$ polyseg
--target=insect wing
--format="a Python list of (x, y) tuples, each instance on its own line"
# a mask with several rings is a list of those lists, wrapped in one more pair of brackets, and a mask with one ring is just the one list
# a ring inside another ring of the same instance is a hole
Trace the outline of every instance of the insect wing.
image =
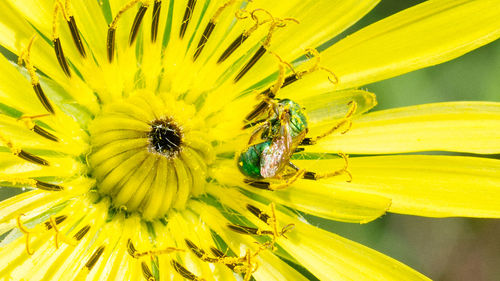
[(285, 122), (283, 122), (279, 130), (279, 135), (274, 138), (269, 147), (264, 150), (261, 155), (261, 175), (265, 178), (269, 178), (273, 177), (277, 175), (288, 165), (290, 158), (293, 153), (291, 149), (293, 145), (293, 140), (290, 133), (289, 125)]
[(275, 176), (284, 168), (284, 164), (288, 163), (287, 155), (285, 143), (285, 139), (283, 136), (278, 138), (274, 139), (270, 146), (269, 146), (263, 151), (261, 155), (260, 170), (262, 177), (267, 178), (271, 178)]

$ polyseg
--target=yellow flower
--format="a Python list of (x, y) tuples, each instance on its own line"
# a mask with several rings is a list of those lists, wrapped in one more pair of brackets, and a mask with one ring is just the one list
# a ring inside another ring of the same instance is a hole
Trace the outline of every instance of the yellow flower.
[(0, 280), (303, 280), (428, 280), (425, 276), (380, 253), (308, 224), (299, 212), (345, 222), (367, 223), (388, 212), (436, 217), (461, 216), (500, 218), (499, 161), (480, 157), (404, 154), (427, 151), (491, 154), (500, 153), (500, 103), (464, 102), (430, 104), (364, 114), (377, 104), (374, 95), (358, 87), (413, 70), (450, 60), (500, 37), (500, 1), (428, 1), (394, 15), (352, 34), (320, 53), (313, 49), (342, 32), (373, 8), (379, 1), (262, 1), (222, 0), (216, 1), (104, 0), (100, 1), (64, 0), (1, 1), (0, 43), (5, 57), (0, 57), (0, 140), (1, 144), (0, 177), (1, 185), (31, 189), (0, 203)]

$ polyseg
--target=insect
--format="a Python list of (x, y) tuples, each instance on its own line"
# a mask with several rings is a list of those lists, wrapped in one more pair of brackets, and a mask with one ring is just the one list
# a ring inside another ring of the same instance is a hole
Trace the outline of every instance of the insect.
[[(329, 173), (321, 174), (301, 169), (290, 161), (293, 154), (303, 150), (302, 146), (314, 144), (318, 140), (346, 126), (349, 128), (341, 133), (345, 133), (350, 128), (352, 115), (356, 112), (357, 104), (353, 101), (348, 103), (349, 109), (346, 115), (331, 129), (327, 132), (314, 138), (305, 137), (309, 131), (307, 118), (302, 107), (297, 103), (289, 99), (281, 99), (274, 98), (277, 91), (286, 82), (283, 78), (285, 73), (283, 64), (289, 65), (281, 60), (281, 65), (278, 80), (267, 92), (264, 100), (246, 117), (247, 125), (243, 128), (256, 127), (250, 138), (248, 145), (237, 157), (237, 165), (241, 173), (246, 176), (245, 183), (257, 188), (263, 189), (274, 190), (285, 188), (299, 178), (314, 180), (321, 178), (331, 177), (346, 173), (349, 177), (349, 182), (352, 177), (347, 168), (347, 156), (342, 153), (338, 153), (344, 160), (345, 166), (341, 169)], [(275, 179), (286, 180), (281, 183), (273, 184), (267, 179)]]

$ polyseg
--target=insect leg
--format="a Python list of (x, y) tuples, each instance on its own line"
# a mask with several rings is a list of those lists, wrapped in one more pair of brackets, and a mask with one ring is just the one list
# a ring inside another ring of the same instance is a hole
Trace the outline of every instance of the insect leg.
[(317, 180), (323, 178), (327, 178), (337, 176), (342, 174), (346, 174), (350, 178), (346, 181), (351, 183), (352, 179), (352, 175), (348, 170), (348, 155), (347, 155), (343, 153), (339, 153), (339, 156), (343, 158), (344, 162), (344, 167), (340, 169), (331, 172), (320, 174), (314, 172), (308, 171), (305, 172), (303, 176), (304, 179), (315, 180)]
[(346, 105), (350, 106), (348, 111), (344, 117), (328, 131), (318, 136), (312, 138), (308, 137), (303, 139), (300, 145), (313, 145), (320, 139), (326, 137), (342, 128), (344, 128), (341, 132), (341, 134), (344, 134), (348, 132), (352, 126), (352, 118), (357, 109), (357, 104), (355, 101), (351, 101)]

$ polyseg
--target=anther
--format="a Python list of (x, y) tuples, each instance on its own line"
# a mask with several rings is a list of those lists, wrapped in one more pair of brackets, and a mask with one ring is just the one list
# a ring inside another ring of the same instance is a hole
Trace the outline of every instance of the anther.
[(153, 43), (156, 42), (158, 31), (159, 22), (161, 9), (161, 0), (155, 0), (152, 17), (151, 34), (151, 40)]
[(129, 45), (132, 45), (135, 40), (139, 30), (141, 23), (146, 12), (148, 7), (149, 6), (143, 3), (139, 9), (134, 19), (132, 27), (130, 32), (129, 39)]
[(73, 16), (70, 16), (68, 21), (67, 21), (72, 37), (74, 43), (81, 56), (84, 58), (86, 57), (86, 52), (84, 47), (83, 44), (76, 22)]
[(103, 253), (105, 248), (105, 246), (100, 246), (91, 256), (85, 265), (89, 272), (93, 268)]
[(55, 115), (55, 112), (49, 100), (43, 91), (39, 83), (39, 80), (36, 74), (36, 70), (33, 66), (31, 62), (31, 49), (34, 42), (36, 38), (35, 34), (30, 40), (27, 46), (20, 54), (18, 60), (19, 66), (24, 64), (30, 76), (30, 79), (37, 97), (48, 112)]
[(35, 187), (42, 190), (49, 191), (61, 191), (65, 189), (62, 186), (54, 184), (48, 183), (38, 180), (36, 180), (36, 182)]
[(171, 260), (171, 263), (176, 272), (177, 272), (183, 277), (189, 280), (194, 281), (204, 281), (205, 279), (199, 277), (194, 274), (187, 269), (175, 260)]
[(27, 128), (33, 131), (39, 135), (52, 141), (58, 142), (59, 140), (56, 136), (39, 126), (33, 123), (32, 119), (36, 118), (49, 116), (49, 114), (41, 114), (43, 115), (27, 116), (23, 116), (18, 119), (18, 120), (22, 120)]
[(146, 280), (150, 281), (154, 281), (156, 280), (151, 271), (145, 262), (142, 262), (141, 265), (142, 270), (143, 274), (143, 275), (146, 279)]
[(35, 124), (32, 130), (39, 135), (45, 138), (55, 142), (59, 142), (59, 138), (49, 132), (41, 127)]
[(87, 225), (83, 227), (72, 237), (77, 241), (80, 241), (86, 235), (90, 229), (90, 225)]
[(110, 63), (113, 61), (115, 49), (115, 43), (116, 31), (117, 23), (118, 21), (125, 12), (130, 9), (136, 4), (142, 0), (131, 0), (120, 9), (117, 13), (113, 20), (109, 25), (107, 34), (107, 38), (106, 43), (108, 60)]
[(179, 36), (180, 39), (183, 39), (184, 36), (191, 18), (194, 11), (195, 5), (197, 1), (195, 0), (189, 0), (185, 11), (183, 19), (181, 25)]
[(200, 248), (196, 245), (190, 240), (189, 239), (185, 239), (185, 242), (188, 247), (197, 257), (203, 261), (211, 263), (215, 263), (219, 261), (219, 259), (208, 256), (204, 250)]
[(213, 31), (216, 25), (217, 21), (223, 10), (236, 1), (234, 0), (230, 0), (226, 2), (223, 5), (217, 9), (214, 15), (210, 20), (205, 29), (199, 42), (194, 55), (193, 56), (193, 61), (197, 61), (196, 60), (201, 53), (205, 46), (205, 45)]
[(64, 8), (60, 2), (61, 1), (56, 1), (54, 5), (53, 26), (53, 41), (56, 57), (64, 73), (69, 77), (71, 77), (71, 74), (68, 63), (64, 54), (61, 43), (59, 38), (58, 27), (58, 22), (59, 14), (62, 13), (66, 18), (66, 12), (65, 14)]

